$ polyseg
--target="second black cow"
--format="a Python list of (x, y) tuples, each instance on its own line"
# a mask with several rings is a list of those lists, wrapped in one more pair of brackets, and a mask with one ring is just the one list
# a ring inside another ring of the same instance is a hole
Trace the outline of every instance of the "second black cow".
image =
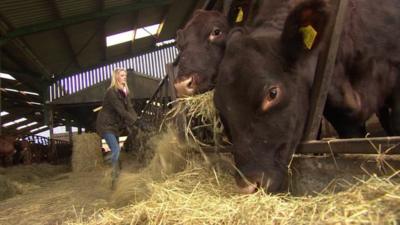
[[(317, 0), (309, 0), (301, 3), (288, 13), (282, 10), (284, 25), (283, 29), (267, 21), (259, 23), (258, 27), (250, 31), (240, 28), (232, 30), (228, 36), (225, 54), (220, 66), (215, 92), (215, 103), (231, 139), (235, 162), (239, 171), (236, 177), (237, 183), (243, 192), (250, 193), (264, 187), (268, 192), (278, 192), (284, 189), (287, 177), (287, 167), (292, 156), (302, 137), (309, 108), (310, 90), (312, 85), (317, 58), (332, 11), (327, 1)], [(325, 113), (326, 118), (334, 125), (341, 137), (363, 136), (365, 132), (364, 123), (372, 114), (383, 112), (388, 133), (400, 135), (400, 41), (400, 1), (396, 0), (370, 1), (350, 0), (345, 21), (345, 26), (342, 34), (332, 83), (329, 90)], [(264, 0), (272, 4), (280, 5), (281, 0)]]

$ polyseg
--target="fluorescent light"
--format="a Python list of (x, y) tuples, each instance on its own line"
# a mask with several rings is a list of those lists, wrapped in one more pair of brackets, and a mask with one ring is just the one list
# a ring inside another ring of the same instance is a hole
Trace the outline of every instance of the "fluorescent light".
[(9, 74), (5, 73), (0, 73), (0, 78), (12, 80), (16, 80), (14, 77)]
[(41, 130), (45, 128), (47, 128), (47, 126), (45, 125), (43, 126), (41, 126), (41, 127), (30, 130), (31, 133), (35, 132), (39, 130)]
[(137, 30), (131, 30), (112, 35), (106, 37), (106, 43), (107, 47), (127, 42), (157, 34), (159, 33), (160, 24), (155, 24), (153, 25), (152, 25), (136, 29)]
[(24, 91), (20, 91), (20, 93), (24, 94), (27, 95), (25, 94), (32, 95), (39, 96), (39, 94), (34, 92)]
[(23, 117), (23, 118), (18, 119), (4, 124), (1, 126), (6, 127), (7, 127), (12, 125), (20, 123), (27, 120), (27, 119)]
[(161, 42), (157, 42), (156, 45), (158, 47), (159, 47), (169, 44), (175, 43), (175, 39), (168, 39), (170, 40), (166, 40)]
[(98, 107), (93, 109), (93, 110), (91, 111), (96, 112), (102, 109), (102, 106), (100, 106)]
[(7, 88), (4, 88), (4, 90), (18, 93), (19, 91), (19, 90)]
[(42, 105), (42, 103), (34, 102), (25, 102), (28, 103), (30, 105)]
[(5, 111), (1, 111), (0, 116), (1, 117), (9, 114), (9, 113)]
[(1, 88), (1, 90), (12, 92), (19, 93), (26, 95), (28, 94), (31, 95), (39, 96), (39, 94), (34, 92), (25, 91), (21, 91), (16, 89), (6, 88)]
[(18, 127), (15, 129), (19, 130), (32, 126), (37, 124), (37, 122), (31, 122), (31, 123)]

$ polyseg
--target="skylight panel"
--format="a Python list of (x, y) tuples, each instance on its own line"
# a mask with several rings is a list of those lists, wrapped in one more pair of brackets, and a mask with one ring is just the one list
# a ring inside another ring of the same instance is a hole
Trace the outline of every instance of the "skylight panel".
[(5, 73), (0, 73), (0, 78), (4, 79), (15, 80), (16, 80), (14, 77), (9, 74)]
[(127, 42), (157, 34), (159, 31), (160, 24), (155, 24), (153, 25), (152, 25), (136, 29), (137, 30), (132, 30), (112, 35), (106, 37), (106, 43), (107, 47)]
[(129, 30), (131, 31), (128, 31), (116, 34), (115, 35), (111, 35), (106, 37), (106, 41), (107, 47), (108, 47), (119, 44), (133, 40), (134, 35), (134, 31), (133, 30)]
[(158, 28), (160, 24), (157, 24), (149, 26), (141, 28), (140, 28), (136, 30), (135, 39), (138, 39), (153, 35), (156, 35), (157, 33)]
[(1, 111), (0, 113), (0, 117), (8, 115), (9, 113), (5, 111)]

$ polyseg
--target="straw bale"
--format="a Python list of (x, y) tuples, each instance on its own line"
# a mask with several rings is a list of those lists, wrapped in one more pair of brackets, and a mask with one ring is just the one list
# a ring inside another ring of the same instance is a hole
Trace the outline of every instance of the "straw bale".
[(93, 133), (84, 133), (86, 134), (74, 135), (73, 138), (73, 143), (72, 164), (72, 168), (73, 172), (90, 172), (102, 167), (102, 163), (103, 159), (102, 160), (101, 145), (101, 138), (97, 134)]

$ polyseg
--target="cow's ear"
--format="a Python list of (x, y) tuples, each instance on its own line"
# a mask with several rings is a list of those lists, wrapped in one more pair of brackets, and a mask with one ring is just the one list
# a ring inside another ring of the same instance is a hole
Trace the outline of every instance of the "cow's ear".
[(243, 27), (237, 27), (235, 28), (234, 28), (228, 33), (227, 38), (227, 43), (229, 46), (229, 43), (244, 35), (248, 33), (248, 31)]
[(293, 9), (287, 18), (284, 27), (281, 37), (281, 44), (284, 56), (290, 63), (297, 61), (301, 57), (305, 57), (310, 52), (318, 47), (322, 39), (325, 29), (328, 24), (329, 12), (328, 14), (329, 8), (326, 2), (322, 0), (310, 0), (300, 4)]

